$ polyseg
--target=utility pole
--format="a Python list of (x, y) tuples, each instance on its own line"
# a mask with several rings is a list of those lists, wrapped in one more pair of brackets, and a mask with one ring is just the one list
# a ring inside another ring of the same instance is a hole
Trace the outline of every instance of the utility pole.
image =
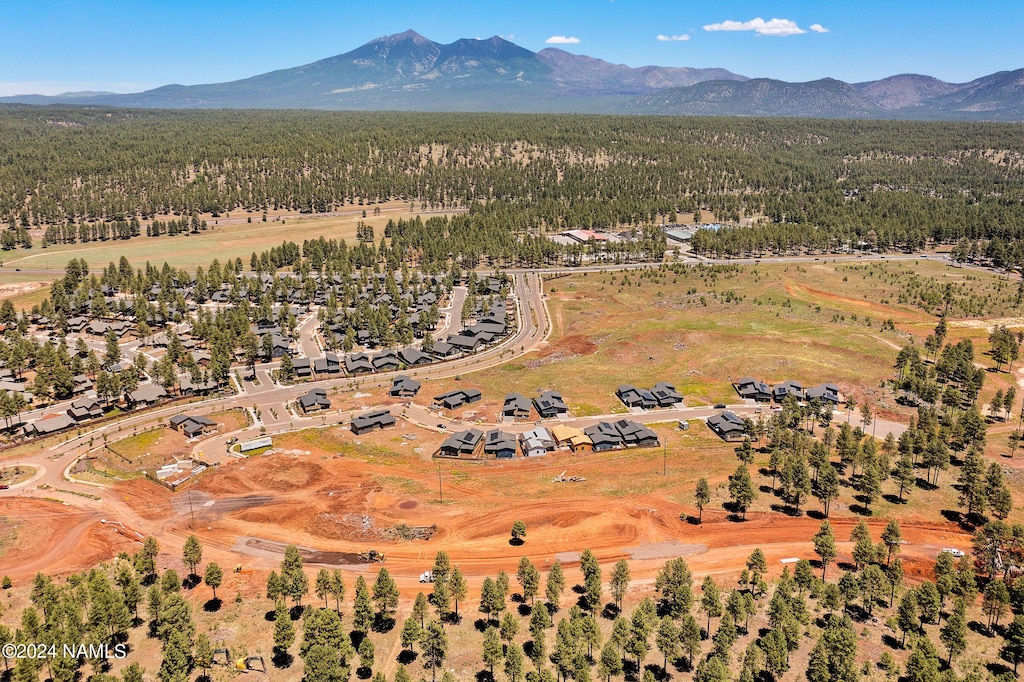
[(442, 473), (440, 464), (438, 464), (438, 473), (439, 495), (439, 504), (443, 504), (442, 480)]
[(194, 510), (192, 502), (192, 492), (190, 489), (188, 497), (190, 509), (191, 519), (191, 527), (194, 531), (195, 527), (195, 523)]
[(667, 438), (663, 443), (663, 476), (667, 476)]

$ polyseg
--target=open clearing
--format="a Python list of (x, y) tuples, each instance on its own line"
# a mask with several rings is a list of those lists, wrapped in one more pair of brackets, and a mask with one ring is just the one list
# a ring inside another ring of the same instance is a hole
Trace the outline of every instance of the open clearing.
[[(820, 522), (813, 499), (797, 517), (786, 514), (771, 490), (766, 453), (756, 455), (754, 482), (762, 491), (742, 523), (725, 511), (727, 477), (737, 465), (733, 446), (721, 442), (698, 420), (684, 434), (674, 423), (654, 426), (666, 447), (591, 454), (555, 453), (535, 460), (433, 461), (430, 456), (449, 432), (400, 421), (396, 429), (356, 437), (338, 425), (313, 428), (276, 438), (273, 453), (230, 462), (208, 472), (177, 494), (142, 478), (115, 484), (119, 502), (145, 520), (139, 532), (158, 535), (173, 547), (194, 531), (213, 557), (229, 565), (240, 560), (260, 572), (272, 568), (280, 554), (265, 548), (293, 542), (309, 550), (350, 554), (373, 548), (387, 552), (389, 568), (404, 586), (412, 585), (438, 549), (445, 549), (465, 570), (475, 590), (483, 576), (511, 569), (524, 553), (543, 568), (560, 555), (590, 546), (603, 562), (634, 556), (636, 578), (649, 579), (670, 553), (686, 554), (696, 570), (731, 575), (754, 546), (763, 546), (770, 560), (811, 555), (809, 539)], [(676, 383), (690, 404), (737, 400), (728, 381), (749, 374), (772, 382), (792, 377), (807, 384), (835, 380), (844, 392), (872, 399), (880, 410), (901, 413), (877, 386), (891, 375), (896, 349), (913, 337), (920, 342), (935, 324), (936, 316), (904, 290), (908, 277), (966, 283), (987, 300), (995, 318), (1014, 316), (1012, 289), (1001, 277), (923, 263), (788, 265), (578, 275), (550, 280), (547, 287), (554, 328), (545, 351), (490, 370), (425, 383), (417, 402), (455, 387), (481, 387), (485, 399), (456, 413), (465, 423), (493, 422), (503, 395), (513, 390), (532, 396), (545, 387), (561, 390), (575, 415), (623, 412), (613, 393), (622, 382), (646, 387), (661, 379)], [(936, 514), (937, 509), (955, 509), (957, 495), (948, 472), (937, 489), (914, 489), (905, 505), (894, 499), (891, 480), (874, 506), (874, 526), (892, 515), (903, 522), (909, 572), (923, 572), (940, 547), (970, 545), (962, 530)], [(187, 453), (183, 435), (164, 429), (112, 444), (126, 458)], [(333, 399), (339, 412), (386, 402), (399, 415), (402, 407), (368, 378), (358, 399), (340, 394)], [(840, 540), (860, 517), (852, 512), (853, 491), (845, 486), (832, 511)], [(692, 524), (694, 483), (707, 476), (713, 489), (703, 525)], [(951, 324), (950, 339), (973, 338), (984, 363), (985, 329)], [(437, 527), (428, 540), (396, 540), (395, 527)], [(509, 545), (509, 530), (514, 519), (524, 520), (529, 530), (526, 546)], [(988, 375), (982, 399), (1013, 379), (1006, 372)], [(587, 478), (578, 484), (551, 481), (562, 472)], [(1010, 475), (1010, 482), (1019, 497), (1022, 476)], [(1006, 443), (994, 436), (995, 449)]]
[[(451, 213), (410, 211), (408, 202), (391, 202), (379, 205), (380, 215), (373, 214), (377, 206), (353, 207), (328, 215), (283, 216), (270, 214), (267, 222), (262, 222), (262, 214), (247, 215), (239, 211), (225, 217), (199, 216), (207, 221), (208, 229), (200, 234), (152, 237), (143, 235), (132, 239), (49, 246), (45, 249), (18, 250), (5, 255), (0, 281), (0, 298), (12, 298), (16, 306), (24, 308), (40, 302), (48, 290), (48, 281), (56, 277), (16, 273), (15, 268), (27, 270), (63, 270), (70, 258), (83, 258), (97, 271), (110, 262), (116, 262), (123, 256), (136, 266), (149, 262), (159, 266), (166, 262), (173, 267), (193, 270), (198, 266), (207, 266), (214, 256), (222, 262), (239, 258), (248, 266), (250, 256), (289, 241), (300, 243), (307, 238), (344, 239), (354, 244), (357, 224), (361, 221), (374, 227), (377, 240), (382, 237), (387, 220), (420, 216), (447, 215)], [(180, 218), (159, 216), (162, 221)]]

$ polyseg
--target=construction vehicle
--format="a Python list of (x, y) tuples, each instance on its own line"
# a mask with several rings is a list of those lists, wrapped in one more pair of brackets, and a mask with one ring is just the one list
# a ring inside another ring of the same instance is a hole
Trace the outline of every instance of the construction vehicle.
[[(235, 663), (235, 670), (238, 672), (257, 672), (266, 673), (267, 671), (263, 657), (259, 654), (246, 657), (238, 658)], [(256, 666), (257, 662), (259, 667)]]
[(372, 562), (384, 562), (386, 558), (384, 553), (371, 549), (371, 550), (358, 554), (359, 558), (365, 561)]

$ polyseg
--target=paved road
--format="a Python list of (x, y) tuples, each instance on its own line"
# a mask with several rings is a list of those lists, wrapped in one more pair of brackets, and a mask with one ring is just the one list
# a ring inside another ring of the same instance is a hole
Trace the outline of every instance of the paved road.
[[(36, 466), (38, 470), (31, 480), (0, 492), (0, 498), (21, 495), (41, 495), (62, 500), (73, 506), (106, 513), (138, 532), (161, 534), (161, 544), (171, 552), (179, 550), (184, 538), (165, 533), (162, 522), (148, 521), (135, 512), (109, 488), (68, 479), (67, 470), (105, 436), (115, 437), (137, 427), (145, 427), (181, 411), (181, 407), (165, 407), (129, 415), (113, 423), (96, 426), (32, 455), (16, 458), (19, 463)], [(262, 426), (270, 434), (324, 423), (329, 416), (297, 417), (286, 406), (314, 385), (327, 388), (348, 388), (355, 382), (358, 386), (387, 385), (398, 372), (377, 374), (358, 378), (340, 377), (298, 386), (280, 386), (271, 381), (270, 372), (275, 364), (257, 365), (258, 385), (250, 381), (239, 371), (242, 393), (202, 401), (189, 408), (192, 412), (204, 413), (242, 407), (258, 415), (260, 422), (235, 434), (220, 434), (195, 445), (210, 457), (225, 451), (224, 443), (229, 436), (246, 437), (257, 434)], [(509, 338), (491, 348), (469, 356), (404, 372), (422, 380), (445, 378), (494, 366), (544, 347), (551, 330), (550, 319), (544, 298), (540, 275), (550, 271), (507, 270), (514, 280), (512, 297), (517, 313), (517, 328)], [(632, 419), (645, 423), (704, 418), (716, 412), (712, 407), (683, 408), (628, 415)], [(408, 420), (432, 429), (443, 420), (426, 408), (414, 405), (404, 409)], [(650, 267), (644, 263), (612, 266), (592, 266), (564, 270), (570, 272)], [(457, 328), (454, 322), (461, 322), (461, 303), (457, 294), (452, 301), (450, 329)], [(733, 405), (738, 414), (753, 415), (756, 408), (751, 405)], [(599, 421), (601, 416), (567, 422), (582, 426)], [(880, 433), (905, 427), (879, 423), (876, 427)], [(531, 423), (515, 426), (513, 431), (533, 427)], [(87, 493), (100, 499), (87, 499), (73, 493)], [(314, 324), (306, 320), (302, 326), (306, 330)], [(71, 495), (57, 489), (71, 490)], [(605, 416), (620, 418), (622, 414)]]

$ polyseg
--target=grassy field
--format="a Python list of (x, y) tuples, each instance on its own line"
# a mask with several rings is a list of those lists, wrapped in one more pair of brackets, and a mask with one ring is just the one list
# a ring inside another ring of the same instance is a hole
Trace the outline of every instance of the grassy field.
[[(513, 390), (529, 395), (548, 388), (561, 390), (575, 415), (623, 411), (614, 393), (617, 385), (629, 383), (646, 388), (661, 380), (675, 384), (691, 406), (738, 399), (730, 383), (747, 375), (770, 382), (792, 379), (811, 385), (830, 380), (859, 399), (876, 394), (880, 382), (891, 377), (896, 351), (911, 340), (921, 344), (937, 323), (937, 316), (911, 292), (925, 280), (940, 288), (947, 282), (968, 289), (985, 302), (985, 313), (1024, 327), (1024, 311), (1014, 307), (1015, 285), (996, 275), (954, 268), (925, 260), (899, 263), (758, 265), (722, 268), (686, 268), (638, 273), (592, 273), (548, 280), (545, 284), (553, 327), (549, 346), (536, 355), (463, 377), (463, 382), (499, 398)], [(972, 337), (980, 354), (986, 348), (989, 324), (975, 317), (951, 318), (950, 341)], [(1011, 384), (1006, 372), (989, 377), (984, 395)]]
[[(217, 219), (207, 216), (208, 230), (196, 235), (150, 237), (142, 236), (126, 241), (118, 240), (52, 246), (11, 252), (5, 255), (0, 273), (0, 298), (11, 298), (17, 307), (26, 308), (42, 301), (48, 289), (43, 285), (48, 278), (38, 275), (22, 274), (14, 269), (49, 269), (62, 270), (71, 258), (84, 258), (94, 271), (125, 256), (133, 265), (140, 266), (148, 262), (159, 265), (166, 262), (175, 267), (193, 270), (198, 266), (206, 267), (214, 257), (224, 262), (240, 257), (248, 268), (249, 256), (279, 245), (285, 240), (300, 243), (304, 240), (318, 238), (355, 240), (357, 222), (362, 221), (373, 226), (379, 240), (388, 220), (423, 214), (409, 211), (407, 202), (382, 206), (381, 215), (373, 215), (372, 208), (368, 208), (366, 219), (359, 208), (348, 209), (344, 215), (288, 217), (271, 217), (264, 224), (259, 214), (253, 215), (251, 224), (238, 215)], [(31, 285), (32, 291), (23, 291)]]

